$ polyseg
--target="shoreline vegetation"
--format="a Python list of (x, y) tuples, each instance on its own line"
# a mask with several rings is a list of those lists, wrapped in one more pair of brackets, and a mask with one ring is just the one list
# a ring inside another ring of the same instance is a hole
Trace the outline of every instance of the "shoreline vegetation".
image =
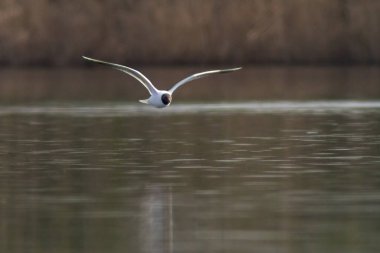
[(80, 56), (85, 55), (110, 61), (132, 64), (233, 64), (279, 65), (286, 64), (346, 65), (369, 64), (376, 65), (380, 63), (380, 1), (366, 0), (315, 0), (311, 1), (299, 0), (233, 0), (164, 0), (160, 1), (140, 0), (83, 0), (79, 1), (43, 0), (24, 1), (12, 0), (2, 0), (0, 4), (0, 66), (78, 66), (84, 64)]

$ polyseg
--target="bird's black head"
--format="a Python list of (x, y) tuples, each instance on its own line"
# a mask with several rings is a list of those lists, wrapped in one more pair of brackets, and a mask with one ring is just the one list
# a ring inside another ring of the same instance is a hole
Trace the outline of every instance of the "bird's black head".
[(171, 95), (167, 93), (165, 95), (164, 93), (161, 97), (161, 100), (164, 105), (169, 105), (171, 103), (172, 99)]

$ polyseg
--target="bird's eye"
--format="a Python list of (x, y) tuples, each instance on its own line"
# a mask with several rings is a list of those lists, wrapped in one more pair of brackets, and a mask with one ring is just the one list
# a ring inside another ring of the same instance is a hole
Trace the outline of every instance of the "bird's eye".
[(161, 99), (164, 105), (166, 105), (170, 104), (171, 100), (171, 96), (168, 94), (163, 94), (161, 97)]

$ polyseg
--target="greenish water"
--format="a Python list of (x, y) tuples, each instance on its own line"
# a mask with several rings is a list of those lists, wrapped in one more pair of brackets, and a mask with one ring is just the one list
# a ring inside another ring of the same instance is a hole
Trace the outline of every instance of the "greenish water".
[[(183, 102), (218, 102), (222, 101), (229, 102), (281, 100), (297, 101), (314, 100), (357, 100), (380, 99), (380, 70), (379, 66), (349, 67), (258, 67), (243, 66), (242, 70), (224, 75), (217, 75), (196, 80), (182, 87), (175, 92), (172, 105)], [(29, 69), (0, 69), (0, 104), (19, 104), (49, 102), (61, 101), (65, 103), (69, 101), (76, 103), (80, 101), (85, 102), (116, 101), (134, 103), (149, 96), (146, 89), (133, 78), (121, 72), (105, 66), (100, 66), (96, 68), (78, 69), (41, 68)], [(160, 89), (169, 89), (175, 83), (191, 74), (211, 69), (218, 69), (222, 66), (184, 67), (142, 67), (134, 66), (143, 73)]]
[(175, 104), (166, 110), (150, 109), (140, 104), (108, 104), (29, 106), (0, 106), (0, 252), (205, 252), (379, 252), (380, 229), (380, 102), (340, 101), (320, 102), (217, 103), (211, 104)]

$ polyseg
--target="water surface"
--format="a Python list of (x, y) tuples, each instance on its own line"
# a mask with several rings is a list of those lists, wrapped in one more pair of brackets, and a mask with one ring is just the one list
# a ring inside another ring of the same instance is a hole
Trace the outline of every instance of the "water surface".
[[(242, 70), (222, 75), (216, 75), (196, 80), (176, 90), (173, 98), (175, 103), (200, 101), (205, 102), (236, 102), (258, 100), (335, 100), (339, 99), (356, 100), (380, 99), (380, 70), (378, 66), (363, 67), (359, 66), (335, 67), (259, 67), (243, 66)], [(121, 72), (105, 66), (99, 66), (95, 68), (81, 69), (62, 69), (46, 68), (24, 69), (0, 69), (0, 104), (18, 104), (47, 102), (68, 101), (112, 102), (117, 101), (133, 103), (148, 96), (146, 89), (133, 78)], [(159, 89), (169, 89), (175, 83), (189, 75), (209, 69), (216, 69), (232, 66), (164, 67), (148, 67), (132, 66), (144, 73)]]
[(137, 104), (109, 103), (0, 106), (0, 252), (375, 252), (379, 251), (380, 219), (380, 101), (322, 101), (298, 102), (271, 102), (176, 104), (166, 110), (157, 110)]

